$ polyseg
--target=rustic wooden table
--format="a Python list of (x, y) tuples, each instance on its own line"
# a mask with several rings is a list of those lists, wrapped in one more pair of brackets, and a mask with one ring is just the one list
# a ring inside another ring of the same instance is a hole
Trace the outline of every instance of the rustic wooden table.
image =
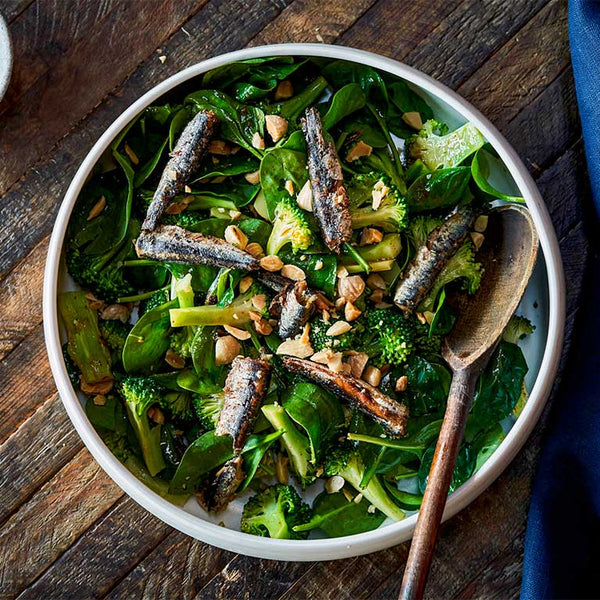
[[(93, 143), (118, 114), (145, 91), (177, 71), (207, 57), (251, 45), (294, 41), (334, 43), (367, 49), (398, 59), (422, 70), (457, 90), (493, 121), (516, 147), (537, 181), (549, 207), (563, 251), (568, 282), (568, 335), (576, 312), (587, 250), (579, 201), (589, 195), (568, 50), (566, 0), (352, 0), (60, 0), (0, 0), (0, 8), (9, 22), (16, 59), (8, 95), (0, 105), (0, 542), (0, 598), (251, 598), (369, 598), (386, 600), (397, 596), (407, 545), (363, 557), (326, 563), (281, 563), (238, 556), (197, 542), (163, 524), (127, 498), (92, 459), (70, 424), (56, 392), (44, 349), (41, 306), (44, 261), (53, 219), (70, 180)], [(472, 505), (442, 528), (428, 588), (430, 598), (509, 598), (518, 596), (528, 498), (543, 428), (543, 419), (528, 444), (498, 481)]]

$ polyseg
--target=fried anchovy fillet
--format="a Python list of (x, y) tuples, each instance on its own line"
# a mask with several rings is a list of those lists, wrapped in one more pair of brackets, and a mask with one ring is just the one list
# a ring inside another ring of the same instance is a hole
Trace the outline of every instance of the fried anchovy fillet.
[(314, 309), (314, 305), (317, 299), (316, 294), (309, 289), (305, 280), (288, 285), (275, 296), (270, 305), (269, 310), (270, 315), (279, 320), (278, 325), (278, 332), (279, 336), (283, 341), (292, 338), (301, 333), (304, 326), (308, 321)]
[(409, 414), (408, 408), (403, 404), (394, 400), (362, 380), (347, 374), (334, 372), (323, 365), (307, 360), (291, 357), (284, 357), (282, 363), (290, 372), (299, 374), (313, 382), (322, 386), (351, 404), (377, 422), (393, 437), (399, 437), (406, 434), (406, 424)]
[(198, 492), (197, 497), (199, 504), (206, 510), (210, 512), (219, 512), (225, 509), (229, 503), (234, 497), (237, 489), (245, 478), (242, 458), (238, 456), (226, 462), (220, 470), (216, 473), (215, 478), (211, 480)]
[(231, 268), (253, 271), (260, 269), (260, 262), (248, 253), (239, 249), (219, 238), (199, 233), (194, 233), (177, 226), (161, 225), (151, 232), (142, 231), (136, 241), (135, 247), (138, 257), (173, 263), (188, 264), (206, 264), (218, 267)]
[(219, 416), (215, 432), (216, 436), (230, 436), (233, 440), (234, 453), (239, 454), (252, 431), (260, 406), (267, 393), (270, 381), (271, 371), (271, 365), (265, 360), (239, 356), (234, 359), (225, 383), (225, 395), (224, 404)]
[(143, 231), (152, 231), (157, 227), (164, 212), (176, 195), (184, 189), (185, 184), (198, 166), (207, 149), (219, 121), (213, 111), (200, 111), (192, 119), (183, 130), (164, 170), (142, 226)]
[(474, 223), (477, 213), (472, 207), (466, 206), (458, 209), (439, 226), (430, 233), (425, 244), (418, 249), (407, 270), (406, 275), (399, 283), (395, 291), (394, 302), (400, 309), (407, 313), (412, 313), (426, 296), (433, 285), (438, 275), (451, 258), (462, 245)]
[(341, 166), (332, 141), (326, 141), (324, 137), (321, 119), (318, 109), (312, 106), (306, 109), (304, 116), (301, 120), (302, 129), (306, 141), (308, 156), (308, 167), (313, 196), (313, 213), (322, 231), (324, 242), (331, 251), (339, 254), (344, 243), (350, 241), (352, 234), (352, 221), (350, 213), (349, 199), (347, 191), (344, 185)]
[(293, 281), (277, 273), (261, 270), (256, 276), (259, 282), (270, 289), (276, 292), (280, 292), (288, 285)]

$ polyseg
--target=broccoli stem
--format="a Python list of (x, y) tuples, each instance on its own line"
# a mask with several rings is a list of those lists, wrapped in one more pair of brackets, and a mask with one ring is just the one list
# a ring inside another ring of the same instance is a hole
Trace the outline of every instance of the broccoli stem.
[(225, 325), (229, 325), (239, 327), (247, 324), (251, 321), (249, 313), (252, 308), (250, 301), (241, 306), (235, 303), (225, 308), (212, 305), (170, 310), (171, 326), (176, 327), (203, 325), (210, 325), (214, 326)]
[(358, 266), (360, 266), (362, 272), (370, 273), (371, 269), (369, 264), (360, 252), (349, 244), (350, 243), (344, 242), (344, 249), (348, 256), (352, 258)]
[(148, 266), (152, 266), (161, 265), (160, 261), (156, 261), (147, 259), (132, 259), (121, 262), (121, 267), (133, 267)]
[[(371, 272), (381, 272), (390, 271), (393, 267), (396, 261), (392, 260), (381, 260), (368, 263)], [(345, 265), (347, 272), (351, 274), (365, 272), (361, 265)]]
[(137, 295), (122, 297), (117, 298), (117, 303), (135, 302), (147, 299), (151, 297), (155, 294), (162, 291), (170, 288), (170, 286), (168, 285), (161, 288), (147, 292), (142, 293)]
[(357, 453), (350, 460), (347, 466), (339, 472), (340, 476), (360, 493), (373, 505), (380, 510), (387, 516), (396, 521), (404, 520), (405, 514), (393, 501), (385, 490), (377, 476), (373, 476), (366, 487), (361, 487), (361, 483), (364, 473), (364, 466)]
[[(362, 262), (355, 259), (358, 264), (364, 262), (368, 264), (374, 262), (388, 260), (394, 260), (400, 253), (402, 249), (402, 242), (400, 234), (389, 234), (384, 236), (383, 240), (378, 243), (362, 247), (358, 249), (354, 249), (354, 252), (360, 256)], [(342, 258), (342, 263), (346, 265), (350, 260)]]
[(276, 431), (283, 431), (281, 439), (282, 443), (287, 451), (289, 458), (294, 470), (301, 480), (309, 476), (310, 471), (309, 460), (309, 441), (298, 431), (282, 406), (273, 404), (263, 406), (261, 410)]
[(85, 291), (67, 292), (59, 295), (58, 306), (61, 317), (67, 332), (68, 348), (69, 355), (74, 361), (81, 372), (83, 381), (90, 385), (114, 380), (111, 370), (111, 359), (109, 349), (101, 342), (102, 338), (99, 329), (97, 311), (90, 309)]
[(133, 428), (140, 445), (145, 463), (149, 473), (153, 477), (158, 473), (163, 470), (166, 466), (160, 445), (161, 435), (161, 426), (157, 425), (151, 429), (147, 414), (147, 407), (143, 410), (142, 415), (138, 414), (136, 404), (129, 401), (125, 402), (129, 420)]

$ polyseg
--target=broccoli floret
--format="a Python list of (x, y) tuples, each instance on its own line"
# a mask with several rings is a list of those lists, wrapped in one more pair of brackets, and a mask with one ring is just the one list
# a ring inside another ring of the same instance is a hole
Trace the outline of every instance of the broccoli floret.
[[(385, 231), (396, 232), (403, 230), (408, 226), (408, 207), (405, 199), (399, 192), (397, 188), (385, 177), (377, 180), (373, 186), (371, 192), (371, 198), (368, 206), (355, 208), (351, 208), (352, 225), (353, 229), (359, 229), (365, 227), (379, 227)], [(381, 202), (376, 211), (372, 208), (373, 197), (382, 197)]]
[(141, 316), (147, 312), (155, 308), (164, 304), (170, 300), (170, 295), (168, 289), (159, 289), (149, 298), (145, 300), (140, 303), (139, 311), (139, 316)]
[(125, 377), (120, 383), (120, 391), (125, 401), (128, 418), (133, 428), (140, 445), (145, 463), (149, 473), (154, 476), (166, 467), (160, 446), (161, 434), (161, 425), (151, 426), (147, 413), (148, 409), (155, 404), (161, 405), (162, 399), (162, 390), (151, 377)]
[(252, 283), (254, 284), (245, 292), (236, 297), (228, 306), (223, 307), (216, 305), (209, 305), (195, 306), (188, 308), (170, 309), (171, 326), (176, 327), (207, 325), (218, 326), (229, 325), (237, 327), (242, 327), (251, 322), (250, 312), (260, 312), (254, 306), (252, 302), (252, 298), (257, 295), (265, 293), (264, 289), (256, 283)]
[(350, 202), (351, 208), (358, 208), (363, 205), (372, 203), (372, 197), (373, 187), (380, 181), (389, 181), (389, 178), (384, 174), (374, 171), (366, 173), (360, 173), (354, 174), (347, 185), (347, 190)]
[(285, 246), (290, 242), (294, 252), (307, 249), (314, 241), (314, 235), (309, 220), (304, 212), (291, 197), (283, 197), (276, 206), (272, 230), (267, 243), (267, 253), (270, 255), (276, 255)]
[(327, 335), (327, 331), (331, 328), (336, 321), (332, 319), (327, 322), (319, 315), (310, 324), (309, 336), (312, 348), (317, 352), (328, 349), (338, 352), (339, 351), (349, 350), (353, 349), (356, 334), (363, 330), (362, 324), (357, 321), (352, 322), (352, 329), (340, 335), (334, 336)]
[(469, 156), (483, 146), (485, 140), (483, 136), (472, 123), (467, 123), (454, 131), (445, 135), (438, 135), (441, 126), (436, 122), (431, 120), (426, 122), (420, 132), (409, 141), (408, 152), (412, 158), (421, 160), (426, 166), (432, 170), (457, 166)]
[(119, 320), (99, 320), (99, 326), (100, 332), (103, 338), (111, 352), (112, 364), (115, 365), (120, 363), (125, 342), (132, 326)]
[(414, 352), (417, 333), (413, 322), (396, 309), (391, 307), (380, 309), (371, 310), (366, 313), (367, 330), (370, 334), (371, 341), (367, 341), (365, 351), (371, 356), (375, 351), (380, 353), (374, 356), (374, 362), (380, 365), (386, 364), (399, 365), (405, 363), (408, 357)]
[(365, 473), (365, 466), (357, 449), (346, 447), (340, 447), (330, 453), (324, 467), (324, 474), (328, 477), (339, 475), (349, 484), (362, 494), (364, 498), (387, 516), (396, 521), (402, 520), (405, 516), (404, 512), (395, 504), (383, 487), (377, 475), (373, 475), (365, 487), (360, 487)]
[(187, 392), (181, 392), (173, 391), (171, 392), (167, 392), (161, 395), (160, 407), (169, 413), (172, 417), (181, 421), (192, 421), (195, 417), (195, 413), (190, 394)]
[(224, 401), (224, 393), (222, 390), (205, 395), (194, 394), (192, 397), (192, 403), (197, 417), (203, 427), (207, 430), (215, 429), (219, 415), (223, 407)]
[(281, 442), (287, 453), (294, 473), (298, 481), (303, 488), (314, 482), (314, 467), (310, 463), (311, 458), (310, 449), (310, 443), (307, 437), (300, 433), (282, 406), (275, 404), (268, 404), (260, 408), (267, 419), (276, 431), (283, 431), (281, 438)]
[(182, 358), (186, 360), (191, 357), (192, 338), (188, 332), (188, 327), (173, 331), (170, 337), (170, 349)]
[(535, 326), (526, 317), (514, 315), (509, 322), (503, 333), (503, 337), (504, 341), (515, 344), (518, 344), (518, 342), (534, 332)]
[(103, 441), (110, 451), (115, 455), (117, 459), (123, 463), (134, 454), (133, 451), (125, 434), (107, 429), (101, 428), (98, 432)]
[(418, 216), (410, 220), (408, 235), (413, 244), (414, 248), (416, 249), (425, 244), (431, 231), (440, 226), (444, 222), (441, 218), (430, 216)]
[(457, 280), (461, 280), (463, 290), (470, 294), (474, 294), (479, 288), (483, 271), (482, 264), (475, 261), (475, 253), (473, 245), (470, 241), (466, 241), (452, 257), (444, 267), (436, 279), (432, 288), (419, 306), (419, 310), (424, 311), (432, 311), (437, 298), (443, 287), (452, 282)]
[(68, 272), (79, 285), (92, 291), (98, 297), (109, 303), (115, 302), (120, 297), (132, 295), (135, 291), (134, 287), (125, 279), (121, 263), (131, 255), (133, 248), (131, 241), (138, 229), (138, 225), (131, 221), (127, 237), (119, 244), (105, 253), (93, 255), (86, 253), (86, 249), (71, 243), (67, 246), (66, 261)]
[(244, 507), (241, 522), (241, 531), (247, 533), (259, 536), (281, 539), (304, 539), (308, 536), (308, 532), (294, 532), (293, 527), (307, 523), (311, 518), (312, 512), (309, 506), (303, 502), (296, 490), (289, 485), (277, 484), (271, 486), (248, 500)]
[[(187, 359), (191, 358), (193, 341), (195, 332), (194, 326), (187, 326), (173, 332), (170, 338), (170, 348), (183, 359)], [(172, 284), (172, 295), (178, 299), (179, 309), (186, 309), (194, 307), (194, 291), (192, 287), (192, 275), (189, 273), (180, 278), (174, 277)]]

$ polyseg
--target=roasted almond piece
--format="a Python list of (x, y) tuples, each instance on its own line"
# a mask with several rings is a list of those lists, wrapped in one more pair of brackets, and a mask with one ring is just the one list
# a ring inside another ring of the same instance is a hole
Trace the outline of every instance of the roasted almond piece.
[(388, 187), (380, 180), (373, 186), (372, 195), (372, 206), (373, 210), (378, 210), (383, 200), (387, 195), (389, 191), (389, 187)]
[(251, 142), (252, 146), (256, 149), (261, 149), (261, 150), (265, 148), (265, 144), (264, 140), (261, 135), (257, 132), (253, 135)]
[(367, 278), (366, 283), (368, 287), (372, 290), (384, 290), (388, 287), (385, 281), (379, 274), (375, 273), (371, 273)]
[(254, 296), (253, 296), (251, 301), (254, 308), (260, 311), (264, 310), (266, 306), (266, 299), (267, 299), (265, 294), (258, 294)]
[(273, 332), (273, 327), (266, 319), (262, 318), (259, 320), (254, 322), (254, 326), (256, 331), (262, 335), (269, 335)]
[(475, 220), (474, 224), (474, 228), (475, 232), (482, 233), (487, 229), (488, 221), (489, 220), (487, 215), (481, 215)]
[(251, 286), (253, 282), (253, 278), (250, 276), (243, 276), (239, 283), (239, 289), (240, 293), (245, 293)]
[(246, 246), (245, 251), (252, 255), (255, 258), (259, 259), (265, 256), (264, 251), (261, 245), (255, 242), (251, 242)]
[(349, 331), (353, 328), (351, 325), (345, 321), (340, 320), (331, 325), (326, 332), (326, 335), (333, 337), (340, 335)]
[(292, 339), (282, 342), (277, 349), (276, 354), (294, 356), (300, 358), (306, 358), (314, 354), (312, 347), (308, 344), (303, 343), (300, 339)]
[(366, 156), (368, 156), (372, 153), (373, 149), (372, 147), (361, 140), (359, 140), (351, 149), (347, 154), (346, 159), (348, 162), (352, 162)]
[(238, 328), (228, 325), (224, 325), (224, 329), (232, 336), (239, 340), (247, 340), (251, 337), (250, 333), (246, 330)]
[(215, 347), (215, 364), (218, 365), (230, 364), (233, 360), (241, 351), (241, 346), (238, 340), (236, 340), (232, 335), (226, 335), (228, 336), (219, 337), (216, 342)]
[(285, 184), (284, 185), (285, 190), (287, 191), (290, 196), (293, 196), (295, 192), (294, 189), (293, 181), (291, 180), (286, 180)]
[(470, 236), (476, 251), (480, 249), (485, 239), (483, 234), (476, 232), (470, 232)]
[(247, 247), (248, 240), (247, 236), (243, 233), (241, 229), (235, 225), (230, 225), (225, 229), (224, 236), (225, 240), (229, 243), (235, 246), (241, 250), (243, 250)]
[(307, 180), (300, 191), (297, 196), (296, 201), (299, 207), (309, 212), (313, 212), (313, 201), (312, 188), (309, 180)]
[(104, 195), (102, 195), (92, 208), (88, 214), (87, 221), (91, 221), (102, 213), (106, 206), (106, 199)]
[(260, 266), (264, 269), (271, 272), (276, 272), (281, 270), (284, 265), (282, 261), (278, 256), (274, 255), (269, 255), (260, 259)]
[(224, 140), (214, 140), (209, 143), (208, 151), (210, 154), (219, 155), (229, 155), (233, 154), (238, 150), (234, 150), (234, 148), (231, 144)]
[(338, 492), (344, 487), (345, 481), (341, 476), (337, 475), (329, 478), (325, 481), (325, 489), (328, 494), (332, 494)]
[(278, 142), (285, 134), (288, 128), (288, 124), (287, 120), (277, 115), (265, 115), (265, 124), (267, 131), (274, 143)]
[(398, 392), (402, 392), (406, 391), (407, 387), (408, 379), (406, 375), (403, 375), (397, 379), (395, 386), (395, 390)]
[(114, 383), (112, 379), (108, 379), (92, 384), (88, 384), (85, 380), (81, 379), (80, 388), (83, 393), (89, 396), (100, 394), (104, 395), (109, 393), (112, 389)]
[(290, 80), (282, 80), (277, 86), (274, 95), (274, 100), (276, 101), (288, 99), (292, 97), (294, 92), (293, 86)]
[(131, 312), (127, 306), (120, 304), (113, 304), (104, 308), (101, 313), (100, 317), (105, 320), (118, 320), (125, 324), (128, 320)]
[(372, 366), (367, 366), (364, 372), (362, 379), (374, 387), (377, 387), (381, 381), (382, 374), (380, 370), (376, 367)]
[(306, 279), (306, 275), (304, 271), (300, 268), (294, 265), (284, 265), (281, 270), (281, 274), (285, 277), (290, 279), (294, 281), (301, 281)]
[(244, 174), (244, 177), (249, 184), (255, 185), (259, 183), (260, 181), (260, 171), (258, 170), (253, 172)]
[(354, 303), (361, 295), (365, 289), (365, 281), (358, 275), (351, 276), (340, 278), (338, 282), (338, 293), (348, 301)]
[(346, 321), (351, 322), (357, 319), (363, 312), (357, 308), (352, 302), (346, 302), (344, 309), (344, 314)]
[(367, 227), (362, 230), (359, 243), (360, 246), (364, 246), (381, 242), (383, 239), (383, 234), (380, 230), (373, 228)]
[(348, 357), (347, 362), (350, 367), (352, 375), (358, 378), (361, 377), (369, 359), (369, 356), (365, 353), (354, 352)]
[(402, 119), (405, 123), (417, 130), (420, 130), (423, 126), (422, 118), (419, 112), (414, 111), (410, 111), (403, 114)]

